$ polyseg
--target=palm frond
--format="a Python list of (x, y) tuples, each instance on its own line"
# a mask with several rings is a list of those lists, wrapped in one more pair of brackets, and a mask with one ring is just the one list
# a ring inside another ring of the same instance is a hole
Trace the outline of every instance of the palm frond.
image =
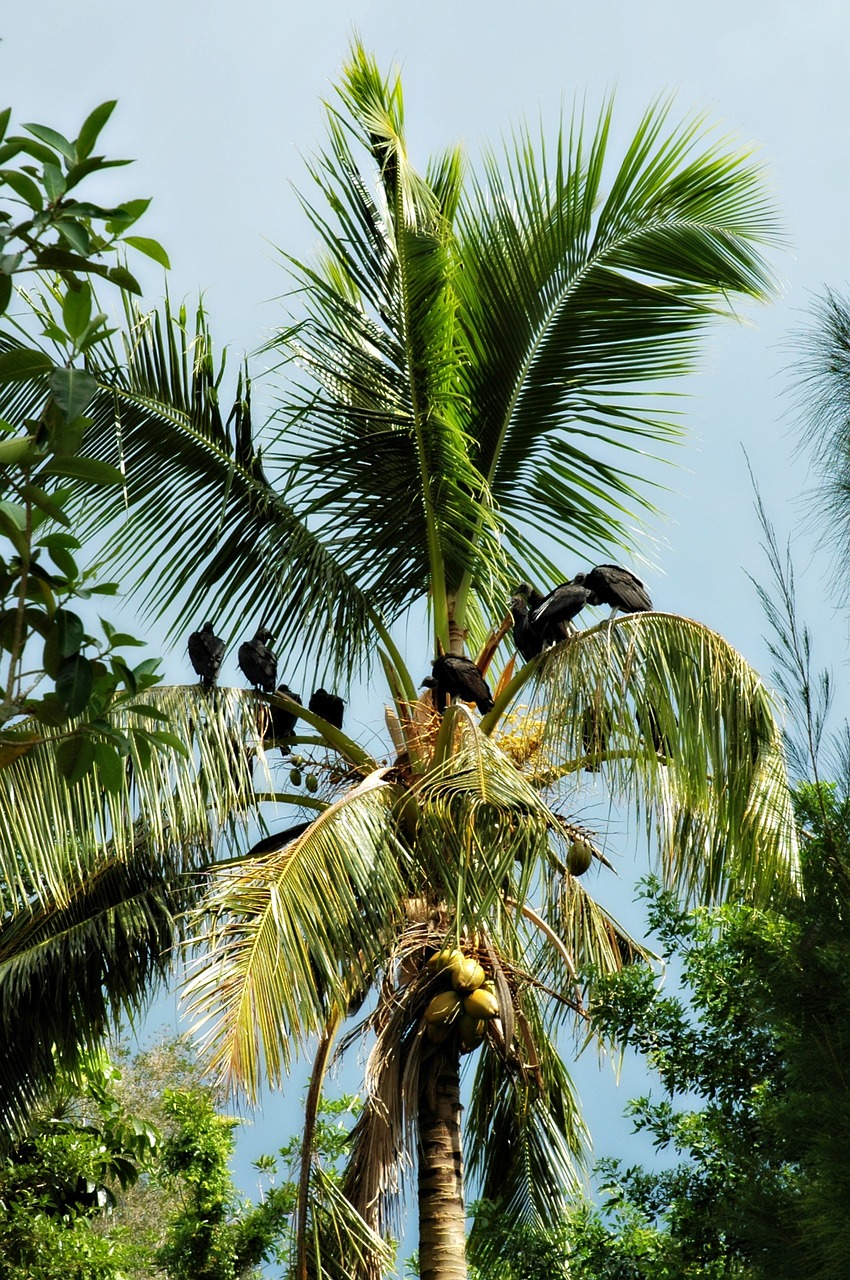
[[(255, 700), (246, 690), (218, 690), (213, 699), (203, 695), (198, 687), (158, 686), (145, 694), (147, 708), (117, 707), (111, 712), (110, 727), (128, 746), (123, 773), (117, 781), (97, 766), (72, 786), (66, 783), (57, 765), (57, 752), (75, 726), (72, 721), (61, 732), (38, 726), (39, 740), (30, 750), (0, 770), (0, 910), (7, 915), (27, 908), (35, 894), (62, 906), (71, 899), (82, 879), (93, 872), (99, 858), (132, 858), (142, 841), (152, 858), (169, 858), (187, 870), (209, 861), (213, 847), (235, 817), (255, 805), (250, 756), (258, 749)], [(149, 735), (160, 719), (168, 721), (170, 734), (184, 748), (153, 746)]]
[[(494, 742), (483, 733), (465, 707), (458, 705), (448, 708), (443, 718), (443, 733), (453, 738), (451, 750), (424, 775), (415, 788), (419, 809), (416, 849), (425, 883), (451, 905), (458, 931), (473, 931), (484, 924), (497, 929), (494, 918), (504, 912), (505, 895), (524, 899), (536, 872), (544, 865), (548, 848), (548, 831), (556, 822), (541, 797)], [(509, 911), (503, 922), (506, 929), (514, 928), (514, 916)]]
[(0, 1022), (5, 1048), (0, 1067), (0, 1113), (3, 1117), (2, 1132), (6, 1138), (20, 1131), (30, 1111), (62, 1069), (72, 1069), (85, 1051), (96, 1049), (121, 1017), (133, 1018), (152, 993), (154, 980), (166, 978), (173, 962), (175, 944), (180, 934), (179, 915), (199, 893), (200, 878), (154, 856), (142, 841), (129, 857), (102, 856), (88, 873), (80, 877), (72, 872), (66, 877), (62, 902), (58, 902), (47, 892), (22, 909), (5, 917), (0, 927)]
[(565, 1212), (578, 1187), (579, 1173), (588, 1151), (588, 1136), (575, 1090), (553, 1041), (549, 1038), (534, 994), (529, 989), (522, 994), (523, 1042), (520, 1058), (506, 1064), (493, 1050), (481, 1054), (471, 1092), (472, 1098), (467, 1115), (465, 1158), (470, 1180), (478, 1195), (492, 1202), (514, 1222), (549, 1225)]
[[(461, 167), (455, 152), (431, 165), (432, 185), (414, 171), (405, 150), (399, 80), (385, 80), (360, 46), (354, 46), (341, 93), (344, 114), (330, 112), (330, 149), (310, 170), (331, 217), (304, 203), (323, 246), (324, 259), (316, 265), (290, 263), (309, 309), (309, 319), (279, 338), (311, 377), (290, 408), (296, 450), (301, 433), (310, 450), (298, 459), (298, 473), (333, 548), (366, 539), (375, 550), (374, 567), (409, 603), (433, 585), (435, 602), (456, 587), (469, 568), (481, 590), (492, 596), (501, 558), (495, 538), (496, 524), (486, 485), (471, 462), (458, 396), (465, 353), (455, 319), (455, 264), (450, 220), (458, 204)], [(357, 139), (365, 150), (364, 161), (352, 149)]]
[[(646, 445), (667, 445), (681, 435), (681, 424), (662, 409), (654, 383), (692, 370), (700, 332), (737, 297), (767, 298), (776, 286), (759, 247), (777, 241), (777, 219), (765, 196), (763, 173), (744, 150), (728, 140), (712, 142), (702, 117), (665, 131), (670, 103), (658, 103), (647, 112), (604, 195), (612, 107), (609, 102), (589, 130), (582, 111), (562, 130), (551, 153), (524, 128), (502, 160), (489, 154), (482, 177), (469, 184), (458, 218), (460, 317), (473, 357), (466, 370), (467, 401), (473, 410), (468, 430), (477, 443), (473, 459), (490, 484), (517, 550), (524, 520), (556, 532), (574, 553), (589, 548), (632, 547), (634, 513), (652, 509), (644, 476)], [(632, 469), (629, 454), (642, 461)]]
[(795, 379), (794, 398), (799, 418), (801, 445), (812, 456), (816, 481), (810, 492), (821, 538), (832, 554), (832, 586), (839, 604), (846, 608), (848, 597), (845, 568), (850, 554), (850, 521), (846, 497), (850, 483), (850, 452), (848, 446), (850, 419), (850, 301), (846, 295), (828, 289), (813, 305), (810, 323), (795, 343), (799, 353), (794, 368)]
[(255, 1097), (261, 1066), (272, 1083), (279, 1082), (301, 1045), (323, 1027), (330, 1005), (345, 1009), (353, 995), (370, 986), (384, 959), (401, 900), (404, 849), (399, 845), (391, 812), (397, 789), (385, 780), (383, 770), (369, 776), (318, 815), (308, 828), (280, 850), (218, 871), (194, 928), (205, 949), (185, 990), (189, 1008), (203, 1028), (212, 1071)]
[(556, 648), (541, 667), (540, 702), (557, 710), (544, 718), (546, 740), (563, 773), (577, 773), (583, 765), (587, 707), (597, 699), (609, 712), (611, 726), (601, 764), (611, 791), (639, 808), (656, 839), (665, 882), (689, 900), (712, 901), (735, 888), (762, 902), (789, 889), (797, 879), (797, 845), (780, 732), (772, 700), (760, 677), (724, 639), (699, 623), (680, 616), (648, 613), (625, 616), (581, 632)]

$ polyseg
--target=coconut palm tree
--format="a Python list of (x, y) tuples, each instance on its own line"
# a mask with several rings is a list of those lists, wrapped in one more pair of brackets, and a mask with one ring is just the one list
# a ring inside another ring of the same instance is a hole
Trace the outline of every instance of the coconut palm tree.
[[(140, 585), (150, 612), (173, 611), (175, 630), (208, 615), (233, 631), (261, 619), (291, 663), (344, 679), (381, 665), (392, 752), (369, 750), (310, 710), (277, 695), (258, 697), (297, 714), (304, 728), (283, 746), (309, 758), (274, 795), (306, 819), (216, 869), (190, 926), (200, 948), (189, 994), (217, 1070), (253, 1094), (262, 1074), (279, 1083), (297, 1052), (314, 1051), (300, 1211), (299, 1274), (379, 1276), (412, 1164), (417, 1164), (421, 1275), (446, 1280), (465, 1275), (459, 1067), (467, 1056), (478, 1064), (465, 1131), (468, 1166), (486, 1196), (514, 1215), (550, 1220), (571, 1192), (584, 1129), (555, 1036), (584, 1013), (580, 969), (613, 970), (640, 948), (582, 886), (580, 866), (608, 862), (600, 837), (577, 815), (578, 790), (588, 767), (647, 820), (667, 883), (687, 899), (713, 899), (733, 889), (763, 900), (794, 877), (794, 842), (781, 750), (769, 698), (759, 679), (722, 639), (692, 620), (654, 612), (595, 622), (518, 668), (508, 636), (510, 586), (531, 577), (548, 586), (565, 577), (555, 558), (634, 553), (634, 523), (654, 510), (641, 471), (645, 448), (663, 448), (680, 434), (676, 419), (660, 413), (657, 381), (689, 369), (701, 330), (737, 297), (765, 298), (772, 281), (759, 247), (776, 234), (757, 166), (730, 143), (708, 141), (702, 119), (668, 128), (669, 103), (653, 106), (612, 174), (606, 164), (612, 105), (590, 127), (579, 112), (549, 150), (522, 129), (504, 157), (488, 155), (478, 176), (451, 150), (417, 173), (404, 145), (402, 87), (355, 44), (328, 112), (329, 147), (310, 167), (320, 200), (304, 205), (321, 245), (316, 261), (291, 263), (301, 309), (270, 347), (287, 374), (280, 411), (255, 434), (246, 379), (227, 420), (220, 410), (222, 378), (203, 313), (137, 316), (123, 356), (95, 370), (101, 386), (87, 448), (126, 471), (125, 507), (104, 504), (88, 518), (92, 532), (107, 529), (124, 581)], [(309, 1130), (323, 1073), (343, 1022), (363, 1008), (372, 1041), (364, 1107), (341, 1188), (312, 1166)], [(430, 658), (466, 650), (491, 680), (494, 705), (480, 717), (459, 699), (441, 710), (416, 686)], [(433, 638), (404, 662), (396, 626), (426, 610)], [(243, 730), (256, 754), (275, 760), (260, 722), (243, 716)], [(587, 744), (588, 708), (598, 729)]]

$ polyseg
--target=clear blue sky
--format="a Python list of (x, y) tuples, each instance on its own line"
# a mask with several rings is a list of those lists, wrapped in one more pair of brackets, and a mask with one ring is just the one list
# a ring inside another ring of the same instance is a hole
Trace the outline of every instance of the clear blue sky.
[[(744, 325), (722, 324), (706, 346), (703, 372), (688, 383), (692, 444), (666, 478), (673, 490), (661, 503), (670, 521), (655, 532), (658, 572), (647, 575), (657, 606), (696, 617), (725, 635), (760, 670), (768, 666), (762, 617), (746, 574), (765, 569), (742, 450), (746, 449), (781, 539), (793, 532), (802, 608), (817, 637), (819, 659), (839, 671), (845, 660), (847, 626), (823, 594), (826, 563), (804, 531), (806, 459), (796, 459), (788, 386), (793, 341), (817, 292), (847, 285), (850, 86), (850, 9), (840, 0), (720, 0), (700, 5), (674, 0), (525, 0), (433, 0), (427, 5), (384, 0), (332, 0), (311, 4), (257, 0), (150, 0), (132, 7), (99, 0), (44, 0), (37, 6), (18, 5), (0, 18), (0, 95), (18, 122), (34, 120), (71, 132), (96, 103), (117, 96), (120, 104), (102, 140), (109, 154), (136, 158), (112, 177), (115, 196), (151, 195), (155, 201), (139, 232), (159, 237), (171, 255), (170, 295), (191, 301), (202, 288), (218, 339), (240, 353), (258, 348), (282, 314), (276, 300), (288, 286), (273, 246), (302, 255), (310, 250), (310, 233), (289, 184), (306, 184), (303, 160), (322, 140), (321, 110), (354, 29), (387, 66), (395, 58), (403, 67), (409, 141), (415, 163), (452, 140), (463, 140), (473, 160), (484, 141), (496, 142), (522, 117), (553, 127), (561, 110), (585, 99), (593, 113), (612, 90), (617, 106), (612, 155), (630, 137), (645, 107), (660, 94), (676, 91), (675, 116), (699, 110), (761, 151), (785, 226), (789, 248), (774, 257), (784, 291), (773, 307), (747, 310)], [(587, 1065), (581, 1072), (600, 1151), (611, 1150), (607, 1117), (622, 1110), (629, 1083), (615, 1097)], [(268, 1105), (255, 1149), (268, 1149), (284, 1139), (289, 1113)], [(151, 297), (162, 293), (162, 278), (148, 276)], [(633, 844), (622, 834), (624, 855)]]

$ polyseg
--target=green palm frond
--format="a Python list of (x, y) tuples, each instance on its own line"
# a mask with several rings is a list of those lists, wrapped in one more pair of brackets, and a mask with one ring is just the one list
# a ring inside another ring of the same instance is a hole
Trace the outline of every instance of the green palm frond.
[(470, 1180), (478, 1195), (492, 1202), (515, 1222), (550, 1223), (565, 1212), (578, 1187), (579, 1172), (587, 1155), (589, 1141), (576, 1092), (559, 1053), (544, 1028), (543, 1017), (531, 990), (524, 991), (521, 1002), (523, 1026), (519, 1059), (505, 1062), (493, 1050), (481, 1054), (472, 1088), (467, 1116), (465, 1158)]
[[(469, 570), (489, 603), (505, 577), (488, 490), (471, 461), (460, 396), (465, 347), (456, 322), (455, 265), (451, 220), (458, 203), (461, 165), (455, 152), (431, 164), (431, 183), (416, 173), (409, 161), (404, 143), (399, 81), (382, 79), (373, 60), (356, 45), (341, 93), (344, 114), (330, 111), (330, 149), (310, 170), (330, 215), (304, 204), (323, 245), (324, 259), (316, 265), (290, 263), (309, 311), (308, 320), (279, 337), (310, 377), (291, 409), (296, 450), (301, 437), (310, 450), (298, 458), (298, 473), (335, 551), (351, 541), (374, 548), (374, 567), (408, 604), (432, 586), (436, 610)], [(446, 646), (449, 639), (438, 616), (438, 630)]]
[[(415, 849), (426, 883), (452, 906), (457, 930), (473, 930), (504, 910), (504, 895), (524, 898), (535, 874), (545, 862), (548, 848), (547, 834), (555, 820), (538, 793), (523, 778), (512, 761), (481, 730), (467, 709), (460, 705), (446, 709), (441, 734), (453, 737), (452, 749), (424, 775), (416, 789), (420, 817)], [(509, 911), (505, 927), (515, 918)]]
[[(125, 366), (96, 370), (103, 389), (90, 412), (93, 420), (85, 447), (126, 472), (126, 493), (101, 506), (98, 524), (110, 526), (109, 550), (127, 582), (144, 586), (146, 611), (158, 613), (177, 604), (173, 632), (207, 614), (217, 616), (220, 628), (243, 629), (250, 618), (272, 630), (280, 647), (292, 647), (315, 659), (321, 648), (322, 658), (347, 675), (362, 661), (370, 634), (373, 609), (393, 601), (364, 598), (362, 564), (348, 547), (346, 559), (337, 559), (286, 498), (286, 475), (263, 436), (252, 427), (249, 381), (240, 375), (235, 403), (226, 422), (219, 408), (224, 361), (216, 366), (206, 315), (198, 308), (193, 332), (187, 328), (185, 314), (172, 315), (166, 303), (163, 314), (136, 315), (127, 341)], [(170, 548), (163, 559), (160, 541), (145, 535), (168, 527)]]
[(646, 113), (617, 172), (609, 177), (606, 160), (613, 113), (609, 102), (591, 131), (580, 112), (550, 151), (527, 130), (519, 130), (503, 161), (490, 154), (481, 177), (468, 184), (458, 218), (458, 252), (464, 267), (454, 281), (461, 300), (458, 314), (474, 356), (464, 370), (476, 465), (489, 482), (519, 555), (523, 521), (545, 528), (573, 552), (632, 545), (634, 513), (653, 509), (646, 495), (646, 445), (666, 445), (681, 435), (681, 423), (660, 410), (656, 382), (692, 370), (700, 332), (737, 297), (768, 298), (776, 286), (759, 247), (777, 242), (777, 219), (765, 196), (763, 172), (740, 147), (726, 139), (711, 143), (704, 118), (692, 119), (666, 132), (669, 103), (659, 103)]
[[(181, 914), (203, 888), (202, 868), (210, 863), (221, 840), (235, 839), (239, 817), (255, 808), (251, 761), (258, 744), (254, 697), (240, 690), (218, 690), (213, 698), (194, 688), (155, 687), (145, 694), (147, 711), (119, 704), (110, 712), (110, 732), (128, 745), (123, 770), (116, 779), (113, 766), (102, 774), (96, 755), (94, 770), (70, 786), (57, 768), (57, 752), (68, 742), (67, 733), (39, 729), (47, 735), (0, 771), (0, 1019), (10, 1051), (0, 1076), (0, 1104), (13, 1123), (60, 1064), (72, 1065), (77, 1046), (95, 1046), (109, 1023), (142, 1007), (156, 978), (168, 974), (181, 931)], [(152, 715), (169, 721), (171, 742), (154, 744), (148, 733), (160, 723)]]
[(370, 986), (382, 963), (400, 908), (404, 851), (397, 838), (391, 812), (397, 791), (378, 770), (319, 814), (306, 831), (276, 852), (221, 869), (213, 881), (193, 930), (205, 947), (185, 991), (190, 1009), (203, 1027), (212, 1070), (255, 1097), (262, 1060), (268, 1079), (278, 1083), (301, 1045), (324, 1026), (329, 1006), (345, 1009), (352, 997)]
[(759, 676), (723, 638), (697, 622), (675, 615), (651, 613), (625, 616), (582, 631), (553, 650), (540, 669), (540, 700), (558, 710), (544, 718), (550, 754), (564, 773), (578, 773), (584, 758), (583, 736), (588, 706), (599, 700), (608, 710), (611, 726), (601, 761), (611, 792), (638, 807), (656, 837), (665, 882), (689, 900), (711, 901), (734, 889), (761, 901), (788, 890), (797, 880), (797, 846), (780, 732), (773, 702)]
[(337, 1180), (318, 1165), (313, 1166), (310, 1185), (309, 1251), (307, 1258), (307, 1273), (309, 1280), (351, 1280), (352, 1275), (361, 1280), (379, 1280), (390, 1272), (395, 1256), (395, 1247), (373, 1231), (344, 1194)]
[(16, 1133), (59, 1070), (74, 1067), (83, 1052), (96, 1049), (121, 1016), (132, 1018), (151, 993), (156, 979), (165, 979), (170, 969), (179, 932), (179, 915), (199, 893), (200, 879), (166, 861), (151, 856), (151, 850), (142, 843), (128, 858), (102, 856), (88, 873), (80, 876), (75, 868), (68, 868), (61, 903), (45, 891), (27, 907), (5, 917), (0, 927), (0, 1021), (5, 1049), (0, 1066), (0, 1110), (3, 1134)]
[(256, 706), (253, 695), (244, 690), (218, 690), (214, 698), (205, 697), (197, 687), (157, 687), (145, 693), (147, 707), (169, 724), (169, 732), (181, 747), (153, 747), (146, 735), (159, 724), (143, 711), (114, 709), (109, 722), (129, 746), (117, 787), (111, 773), (102, 776), (98, 766), (70, 787), (57, 767), (56, 753), (68, 734), (37, 727), (41, 738), (28, 752), (0, 769), (0, 910), (7, 914), (22, 910), (40, 893), (62, 906), (77, 892), (77, 884), (96, 867), (99, 858), (132, 858), (142, 842), (152, 858), (169, 858), (186, 871), (208, 861), (216, 841), (235, 818), (255, 805), (250, 760), (257, 747)]

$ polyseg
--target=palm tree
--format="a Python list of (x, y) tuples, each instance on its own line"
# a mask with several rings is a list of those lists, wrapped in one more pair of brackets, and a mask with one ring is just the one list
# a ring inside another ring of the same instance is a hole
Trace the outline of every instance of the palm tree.
[[(710, 900), (732, 890), (763, 900), (794, 878), (794, 844), (781, 749), (769, 697), (755, 673), (715, 634), (689, 619), (653, 612), (596, 623), (519, 668), (507, 650), (509, 587), (528, 576), (550, 585), (564, 576), (552, 556), (634, 552), (633, 524), (654, 509), (634, 464), (680, 434), (675, 418), (660, 415), (656, 381), (688, 370), (702, 329), (737, 296), (765, 298), (772, 283), (758, 246), (776, 235), (757, 166), (730, 143), (707, 143), (702, 119), (667, 130), (668, 103), (651, 108), (613, 175), (605, 167), (611, 104), (591, 128), (579, 113), (549, 151), (521, 130), (503, 160), (487, 155), (481, 176), (467, 174), (458, 151), (446, 152), (419, 175), (406, 154), (401, 85), (355, 44), (328, 115), (330, 146), (310, 168), (322, 201), (305, 205), (322, 249), (316, 262), (291, 262), (302, 311), (271, 345), (290, 377), (281, 409), (265, 431), (253, 434), (247, 379), (226, 422), (219, 406), (222, 375), (202, 312), (190, 334), (184, 313), (137, 317), (123, 357), (103, 368), (88, 451), (125, 468), (128, 510), (102, 505), (90, 528), (112, 528), (112, 551), (125, 579), (142, 585), (150, 612), (175, 609), (175, 630), (203, 614), (234, 630), (261, 619), (294, 663), (347, 679), (378, 658), (386, 680), (392, 763), (307, 709), (276, 699), (305, 723), (289, 746), (309, 756), (312, 792), (303, 794), (297, 766), (278, 800), (299, 805), (308, 819), (212, 873), (189, 930), (200, 946), (189, 993), (220, 1074), (255, 1093), (261, 1073), (279, 1083), (296, 1053), (318, 1044), (307, 1116), (298, 1274), (378, 1276), (416, 1152), (422, 1276), (446, 1280), (465, 1275), (459, 1072), (462, 1057), (478, 1052), (465, 1135), (468, 1164), (483, 1192), (508, 1213), (547, 1222), (560, 1210), (574, 1183), (584, 1130), (555, 1035), (583, 1013), (579, 968), (617, 969), (641, 950), (569, 870), (579, 853), (607, 862), (598, 837), (575, 813), (577, 787), (588, 764), (598, 767), (613, 795), (636, 806), (655, 835), (665, 880), (686, 899)], [(342, 1023), (368, 999), (366, 1026), (373, 1034), (364, 1107), (341, 1188), (312, 1166), (309, 1130), (324, 1070)], [(426, 648), (404, 663), (393, 627), (427, 604), (435, 655), (469, 650), (494, 681), (494, 706), (479, 719), (461, 700), (440, 713), (416, 688)], [(256, 720), (243, 717), (253, 751), (266, 755)], [(589, 706), (606, 732), (585, 743)]]

